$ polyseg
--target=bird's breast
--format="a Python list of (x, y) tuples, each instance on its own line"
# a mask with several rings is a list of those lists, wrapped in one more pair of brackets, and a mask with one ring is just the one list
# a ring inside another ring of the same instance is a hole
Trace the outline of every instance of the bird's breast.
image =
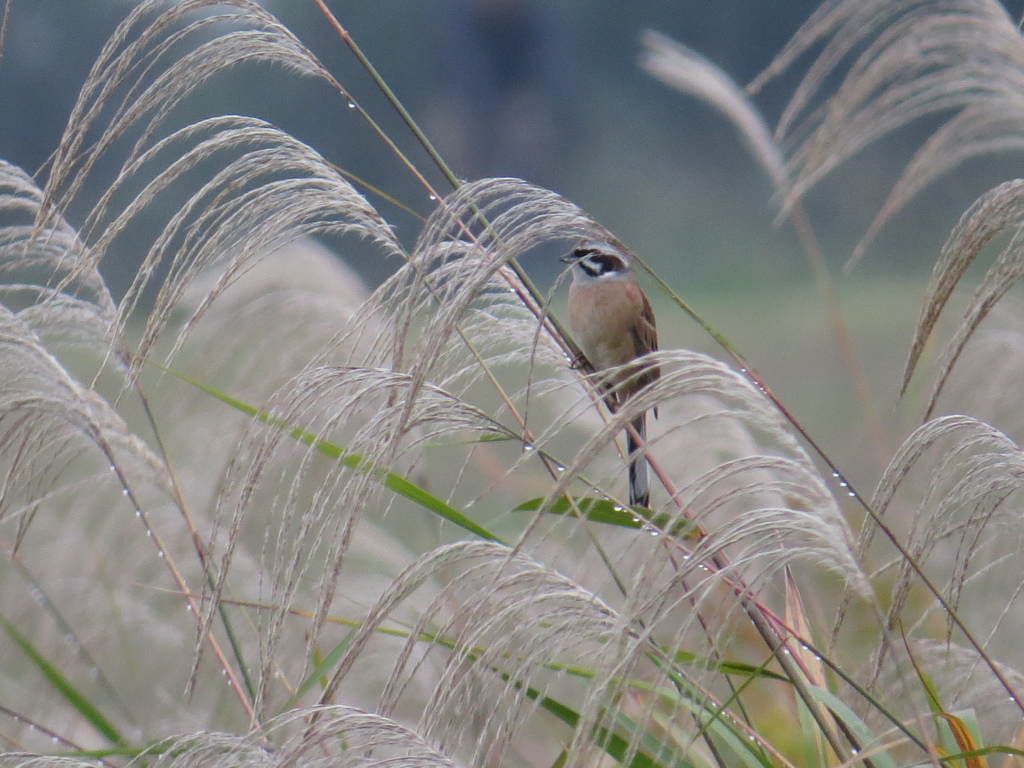
[(626, 364), (637, 356), (634, 331), (643, 306), (621, 282), (601, 283), (571, 285), (569, 293), (569, 322), (578, 343), (591, 364), (598, 370)]

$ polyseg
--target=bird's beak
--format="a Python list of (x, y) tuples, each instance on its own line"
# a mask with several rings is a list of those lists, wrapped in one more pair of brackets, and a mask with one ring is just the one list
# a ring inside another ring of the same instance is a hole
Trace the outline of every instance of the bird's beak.
[(574, 253), (570, 253), (563, 256), (559, 257), (559, 261), (566, 264), (572, 264), (576, 262), (578, 258)]

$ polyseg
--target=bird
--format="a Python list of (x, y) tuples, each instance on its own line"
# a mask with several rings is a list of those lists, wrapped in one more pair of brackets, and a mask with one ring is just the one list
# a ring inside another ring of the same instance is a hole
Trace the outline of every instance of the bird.
[[(658, 349), (655, 318), (649, 300), (636, 279), (631, 256), (624, 246), (611, 239), (583, 239), (559, 261), (571, 265), (573, 278), (568, 293), (568, 315), (569, 325), (581, 350), (581, 358), (573, 362), (578, 366), (586, 360), (593, 369), (606, 406), (613, 414), (631, 397), (660, 378), (660, 368), (652, 363), (639, 366), (629, 366), (635, 359)], [(646, 440), (646, 413), (642, 413), (631, 423), (636, 436), (627, 430), (630, 506), (649, 507), (650, 493), (646, 464), (636, 454)]]

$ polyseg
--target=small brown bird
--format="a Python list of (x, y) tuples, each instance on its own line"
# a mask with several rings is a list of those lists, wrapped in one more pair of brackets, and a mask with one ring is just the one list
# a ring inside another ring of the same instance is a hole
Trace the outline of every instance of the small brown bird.
[[(660, 377), (658, 365), (628, 366), (635, 358), (658, 349), (655, 320), (648, 298), (638, 284), (628, 253), (623, 246), (611, 241), (584, 239), (570, 253), (561, 258), (562, 262), (573, 265), (573, 278), (568, 297), (569, 324), (584, 355), (599, 376), (598, 380), (605, 394), (605, 404), (614, 413), (629, 398)], [(635, 455), (640, 446), (632, 435), (628, 433), (630, 505), (649, 507), (650, 494), (646, 464)], [(642, 441), (646, 441), (646, 414), (641, 414), (631, 425)], [(626, 365), (613, 375), (600, 378), (601, 372)]]

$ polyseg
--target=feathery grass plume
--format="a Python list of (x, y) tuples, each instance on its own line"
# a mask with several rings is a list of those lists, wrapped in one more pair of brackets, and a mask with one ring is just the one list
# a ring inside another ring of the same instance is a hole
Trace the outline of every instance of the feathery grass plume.
[(13, 752), (11, 753), (0, 754), (0, 765), (13, 768), (86, 768), (86, 766), (95, 766), (94, 762), (79, 757), (41, 756), (23, 752)]
[[(420, 731), (456, 755), (464, 754), (469, 765), (506, 757), (531, 742), (529, 717), (538, 709), (538, 699), (560, 689), (581, 691), (581, 682), (559, 667), (569, 663), (579, 667), (602, 669), (602, 659), (619, 658), (623, 648), (617, 640), (627, 629), (601, 600), (547, 567), (492, 543), (456, 544), (421, 558), (419, 567), (436, 569), (441, 563), (458, 573), (424, 613), (415, 630), (419, 634), (429, 631), (453, 644), (430, 702), (421, 710)], [(403, 662), (397, 665), (382, 695), (382, 712), (393, 710), (405, 685), (410, 652), (416, 649), (407, 644)], [(579, 743), (566, 750), (584, 763), (600, 749), (590, 738), (584, 712), (574, 734)], [(594, 701), (603, 698), (592, 686), (587, 693)], [(536, 749), (547, 740), (537, 740)]]
[[(352, 234), (369, 239), (391, 254), (402, 253), (387, 224), (369, 203), (311, 148), (261, 121), (241, 118), (218, 118), (195, 124), (158, 143), (153, 157), (181, 138), (201, 138), (193, 149), (186, 150), (142, 191), (101, 237), (101, 243), (116, 235), (126, 222), (157, 199), (157, 193), (181, 174), (220, 152), (242, 155), (231, 160), (196, 191), (172, 217), (147, 254), (121, 306), (121, 323), (126, 321), (162, 262), (169, 261), (168, 273), (158, 293), (136, 354), (143, 359), (151, 350), (170, 313), (197, 274), (212, 263), (219, 262), (219, 276), (180, 331), (172, 355), (214, 299), (251, 265), (253, 258), (287, 242), (315, 234)], [(207, 129), (213, 129), (212, 136), (202, 138)]]
[[(253, 405), (265, 403), (298, 372), (311, 365), (382, 367), (391, 327), (387, 317), (366, 303), (369, 292), (357, 277), (334, 254), (310, 238), (271, 246), (271, 253), (254, 255), (246, 269), (208, 308), (182, 343), (176, 367), (204, 383)], [(193, 507), (210, 509), (222, 481), (221, 472), (210, 471), (215, 467), (225, 468), (236, 455), (247, 425), (245, 419), (208, 394), (165, 375), (155, 387), (148, 381), (153, 399), (160, 403), (167, 424), (176, 426), (164, 435), (170, 453), (177, 458), (175, 469)], [(170, 331), (176, 336), (182, 317), (193, 318), (216, 284), (220, 274), (216, 264), (199, 273), (178, 304), (179, 316), (172, 313)], [(158, 339), (156, 355), (163, 355), (169, 346)], [(206, 434), (201, 442), (194, 439), (196, 434)]]
[(117, 485), (118, 480), (109, 469), (112, 463), (133, 478), (166, 489), (171, 485), (162, 464), (128, 428), (123, 419), (100, 396), (81, 385), (42, 345), (39, 339), (23, 320), (5, 307), (0, 307), (0, 358), (7, 373), (0, 385), (0, 419), (3, 423), (2, 438), (9, 459), (0, 515), (25, 513), (31, 509), (8, 508), (16, 499), (17, 479), (26, 473), (24, 480), (40, 481), (46, 475), (74, 475), (72, 458), (92, 454), (93, 460), (78, 466), (80, 470), (92, 464), (93, 480)]
[(1020, 445), (1024, 440), (1024, 423), (1017, 399), (1017, 384), (1024, 379), (1024, 306), (1013, 295), (1007, 295), (993, 311), (988, 323), (977, 331), (970, 344), (965, 346), (961, 359), (953, 370), (936, 409), (944, 413), (965, 413), (997, 427)]
[(950, 374), (971, 337), (995, 305), (1024, 274), (1024, 181), (1014, 180), (999, 185), (983, 195), (965, 212), (945, 243), (941, 256), (933, 270), (905, 369), (902, 388), (904, 392), (919, 361), (925, 345), (959, 281), (986, 245), (1002, 232), (1009, 231), (1010, 239), (985, 274), (939, 362), (938, 372), (927, 402), (926, 417), (931, 414)]
[[(448, 341), (456, 337), (455, 326), (469, 309), (476, 304), (488, 305), (490, 298), (505, 304), (513, 294), (522, 302), (523, 289), (515, 275), (504, 265), (549, 242), (569, 242), (601, 229), (575, 206), (554, 193), (517, 179), (486, 179), (465, 184), (443, 200), (428, 220), (420, 234), (409, 264), (403, 267), (378, 292), (382, 305), (390, 308), (404, 338), (426, 312), (435, 316), (409, 348), (403, 340), (395, 352), (394, 368), (405, 369), (414, 355), (419, 361), (418, 367), (428, 370), (439, 360)], [(543, 334), (538, 335), (539, 353), (551, 348)]]
[[(1009, 744), (1020, 726), (1019, 710), (1009, 701), (989, 668), (979, 660), (976, 652), (955, 643), (930, 640), (915, 640), (911, 646), (916, 661), (933, 682), (947, 712), (969, 713), (972, 720), (980, 729), (984, 744)], [(1019, 690), (1024, 690), (1024, 675), (1003, 664), (997, 664), (999, 671)]]
[[(789, 182), (785, 159), (766, 122), (752, 101), (726, 73), (699, 53), (661, 34), (648, 30), (643, 35), (644, 51), (639, 62), (646, 71), (675, 89), (701, 99), (722, 112), (737, 130), (750, 152), (767, 174), (777, 192), (783, 192)], [(865, 425), (879, 455), (886, 453), (888, 441), (869, 386), (851, 339), (840, 296), (832, 279), (810, 220), (800, 203), (795, 201), (788, 212), (829, 319), (838, 350), (864, 414)]]
[[(156, 743), (141, 753), (130, 765), (144, 764), (158, 768), (281, 768), (343, 766), (355, 768), (383, 768), (397, 766), (408, 768), (454, 768), (456, 764), (434, 748), (408, 727), (380, 715), (345, 706), (327, 706), (278, 716), (261, 727), (243, 735), (219, 732), (201, 732)], [(54, 756), (43, 757), (13, 754), (0, 757), (0, 764), (14, 768), (95, 768), (95, 760)], [(317, 715), (317, 726), (311, 729), (307, 720), (310, 714)]]
[[(235, 550), (246, 542), (261, 566), (258, 588), (269, 593), (250, 596), (273, 609), (262, 612), (258, 625), (261, 658), (259, 696), (271, 685), (281, 692), (273, 672), (283, 669), (298, 675), (308, 672), (309, 654), (300, 656), (298, 670), (291, 659), (277, 659), (276, 652), (284, 621), (298, 600), (312, 604), (313, 623), (305, 628), (309, 648), (314, 647), (335, 597), (343, 564), (362, 516), (370, 512), (376, 518), (394, 505), (393, 497), (385, 496), (378, 475), (381, 470), (413, 466), (425, 446), (443, 443), (447, 435), (510, 436), (482, 411), (428, 384), (420, 387), (410, 405), (411, 376), (384, 369), (319, 367), (302, 372), (271, 400), (270, 413), (285, 424), (308, 427), (318, 440), (328, 440), (357, 456), (365, 468), (359, 471), (338, 462), (328, 463), (315, 445), (303, 447), (276, 426), (253, 425), (254, 434), (244, 437), (225, 479), (225, 490), (214, 525), (214, 537), (224, 539), (223, 547), (211, 540), (210, 551), (220, 559), (219, 576), (204, 626), (208, 627), (218, 600), (229, 579)], [(400, 505), (391, 515), (408, 515), (413, 511)]]
[[(158, 13), (166, 3), (152, 0), (137, 6), (109, 40), (81, 91), (50, 172), (46, 190), (47, 212), (64, 210), (85, 183), (99, 158), (110, 155), (128, 131), (149, 120), (128, 152), (114, 181), (92, 210), (83, 231), (94, 244), (80, 269), (95, 269), (111, 245), (141, 213), (156, 210), (176, 183), (214, 161), (221, 168), (181, 205), (177, 200), (159, 238), (153, 243), (120, 306), (117, 320), (122, 328), (161, 269), (167, 271), (132, 368), (133, 377), (192, 277), (211, 260), (228, 259), (220, 280), (210, 291), (210, 300), (239, 274), (251, 253), (266, 251), (271, 243), (305, 235), (354, 232), (398, 253), (389, 228), (372, 207), (311, 148), (258, 119), (230, 116), (205, 119), (158, 139), (157, 132), (170, 113), (191, 91), (223, 69), (243, 61), (260, 61), (283, 65), (296, 73), (320, 77), (341, 94), (345, 91), (293, 35), (264, 10), (248, 0), (186, 0)], [(202, 302), (181, 333), (184, 338), (210, 301)], [(86, 145), (88, 135), (100, 131), (94, 143)]]
[[(6, 375), (0, 387), (0, 415), (4, 443), (2, 513), (17, 526), (6, 544), (5, 583), (12, 584), (4, 615), (38, 615), (43, 634), (28, 641), (44, 653), (55, 652), (92, 680), (93, 690), (117, 707), (124, 722), (133, 722), (131, 710), (116, 693), (108, 668), (109, 656), (94, 645), (114, 615), (138, 617), (138, 636), (158, 635), (154, 650), (174, 637), (166, 616), (137, 585), (158, 579), (180, 553), (177, 543), (165, 544), (167, 503), (175, 487), (170, 470), (126, 421), (127, 411), (105, 399), (102, 392), (122, 390), (129, 345), (116, 328), (117, 307), (97, 270), (93, 251), (60, 215), (41, 215), (44, 195), (26, 174), (5, 162), (0, 168), (0, 269), (4, 274), (2, 319), (3, 333), (0, 355)], [(63, 698), (56, 686), (23, 699), (33, 705), (20, 713), (60, 711)], [(128, 553), (111, 572), (107, 547)], [(27, 668), (19, 661), (8, 680), (20, 679)], [(163, 681), (153, 678), (154, 690), (162, 690)], [(98, 582), (106, 590), (98, 601)]]
[[(866, 581), (852, 550), (852, 537), (846, 523), (809, 457), (787, 428), (779, 414), (752, 384), (717, 360), (683, 349), (654, 354), (663, 372), (660, 380), (629, 401), (604, 430), (610, 432), (640, 411), (657, 405), (662, 414), (657, 423), (663, 434), (653, 433), (647, 449), (655, 455), (703, 454), (698, 463), (681, 458), (672, 462), (673, 480), (681, 483), (670, 506), (673, 515), (685, 514), (708, 532), (694, 552), (693, 565), (707, 563), (720, 553), (728, 554), (737, 577), (755, 590), (791, 558), (807, 558), (836, 571), (857, 593), (868, 595)], [(601, 443), (600, 433), (580, 449), (577, 464)], [(571, 480), (575, 463), (565, 475)], [(689, 477), (680, 471), (689, 464)], [(658, 541), (648, 538), (653, 551)], [(648, 560), (654, 551), (637, 561)]]
[[(852, 550), (852, 536), (836, 504), (804, 452), (760, 391), (720, 362), (686, 351), (663, 351), (654, 356), (663, 372), (660, 380), (631, 399), (577, 453), (539, 508), (548, 509), (579, 475), (586, 476), (598, 494), (610, 494), (607, 482), (595, 482), (594, 460), (634, 415), (657, 404), (662, 415), (657, 424), (666, 428), (665, 435), (653, 434), (647, 448), (655, 455), (677, 456), (688, 451), (713, 451), (703, 435), (730, 427), (749, 436), (728, 446), (728, 454), (708, 457), (710, 467), (676, 490), (666, 521), (608, 543), (608, 555), (614, 560), (613, 582), (584, 562), (558, 565), (574, 578), (605, 596), (633, 626), (647, 628), (644, 634), (658, 639), (669, 656), (683, 649), (713, 658), (720, 649), (730, 647), (745, 628), (743, 595), (771, 593), (769, 579), (789, 562), (817, 563), (838, 573), (854, 592), (869, 598), (867, 581)], [(675, 538), (678, 527), (707, 531), (691, 545)], [(712, 701), (700, 688), (706, 681), (698, 674), (698, 708)], [(530, 551), (537, 545), (532, 537), (521, 545)], [(752, 447), (750, 455), (737, 455), (744, 445)], [(669, 465), (677, 472), (682, 460), (676, 459)], [(624, 593), (613, 598), (616, 582)], [(711, 620), (714, 630), (702, 623)]]
[(546, 447), (523, 420), (535, 415), (546, 434), (550, 409), (544, 407), (544, 393), (564, 385), (568, 374), (566, 353), (547, 318), (547, 307), (537, 306), (507, 262), (531, 254), (541, 254), (554, 243), (567, 243), (600, 229), (576, 207), (555, 194), (517, 179), (487, 179), (466, 184), (444, 199), (426, 223), (408, 262), (376, 291), (370, 304), (394, 319), (395, 335), (387, 366), (411, 375), (410, 403), (414, 401), (419, 384), (430, 382), (459, 396), (484, 386), (493, 393), (513, 430), (541, 452)]
[[(269, 732), (304, 729), (302, 733), (283, 742), (277, 765), (288, 768), (300, 765), (321, 768), (334, 765), (350, 765), (360, 768), (385, 768), (396, 765), (412, 768), (454, 768), (456, 763), (435, 748), (419, 734), (411, 729), (382, 715), (361, 711), (351, 707), (335, 706), (317, 708), (297, 715), (283, 716), (271, 722)], [(311, 733), (308, 729), (309, 716), (316, 716), (316, 727)]]
[[(80, 652), (82, 642), (95, 643), (112, 611), (131, 609), (131, 617), (146, 616), (146, 607), (129, 605), (137, 590), (121, 590), (123, 579), (165, 568), (121, 492), (127, 488), (135, 499), (165, 500), (172, 482), (164, 466), (104, 399), (75, 380), (24, 322), (6, 308), (0, 308), (0, 359), (5, 374), (0, 386), (0, 517), (15, 524), (13, 536), (4, 536), (3, 582), (5, 586), (2, 617), (17, 622), (22, 631), (37, 627), (45, 632), (32, 643), (41, 653), (66, 660), (77, 669), (99, 670), (89, 652)], [(19, 714), (25, 718), (41, 717), (45, 721), (65, 703), (57, 687), (39, 686), (16, 643), (4, 641), (4, 685), (25, 695), (17, 696)], [(147, 555), (123, 557), (110, 574), (106, 546), (131, 540), (127, 528), (141, 535), (133, 546), (145, 548)], [(15, 728), (33, 744), (31, 728)], [(156, 630), (155, 621), (145, 631)]]
[(5, 305), (15, 310), (20, 318), (38, 335), (54, 345), (84, 347), (94, 351), (102, 350), (112, 343), (117, 353), (114, 363), (123, 363), (123, 344), (112, 340), (111, 333), (116, 310), (115, 304), (103, 280), (94, 268), (82, 268), (90, 259), (89, 250), (71, 226), (60, 217), (53, 217), (47, 229), (39, 230), (34, 226), (42, 205), (43, 194), (31, 177), (19, 168), (0, 160), (0, 275), (4, 276), (0, 287)]
[[(947, 121), (916, 154), (850, 261), (853, 265), (879, 228), (921, 187), (962, 160), (983, 152), (1021, 146), (1017, 136), (1024, 72), (1024, 46), (1018, 29), (1000, 3), (980, 0), (882, 2), (837, 0), (821, 7), (764, 75), (751, 85), (754, 89), (815, 44), (825, 43), (780, 122), (779, 131), (803, 138), (791, 161), (795, 177), (785, 203), (791, 204), (831, 170), (873, 140), (919, 116), (949, 113)], [(928, 580), (948, 601), (920, 612), (914, 628), (921, 631), (937, 613), (946, 612), (947, 623), (956, 624), (988, 665), (981, 649), (1011, 633), (1004, 616), (972, 617), (989, 637), (973, 632), (947, 612), (969, 613), (983, 604), (966, 598), (968, 588), (984, 593), (983, 582), (998, 574), (1014, 546), (998, 533), (1013, 519), (1014, 493), (1019, 485), (1018, 450), (1001, 435), (1002, 446), (991, 450), (984, 445), (991, 427), (976, 425), (981, 438), (959, 423), (939, 420), (927, 424), (904, 445), (880, 484), (877, 512), (883, 512), (908, 471), (941, 438), (959, 442), (935, 460), (945, 473), (935, 470), (911, 521), (907, 556), (888, 560), (872, 577), (896, 579), (887, 624), (916, 608), (912, 586)], [(993, 189), (974, 204), (951, 235), (936, 266), (914, 340), (904, 380), (904, 389), (939, 315), (964, 272), (987, 242), (1005, 228), (1015, 232), (1019, 206), (1016, 200), (1016, 181)], [(938, 381), (929, 400), (928, 415), (963, 347), (986, 314), (1020, 276), (1013, 236), (1010, 244), (990, 270), (941, 361)], [(842, 83), (831, 95), (823, 93), (825, 81), (852, 57)], [(1011, 579), (999, 589), (1014, 604), (1020, 586)], [(1006, 680), (999, 680), (1015, 704), (1018, 699)], [(815, 110), (812, 101), (824, 95), (828, 99)], [(868, 542), (875, 531), (865, 530)]]
[[(876, 139), (922, 116), (951, 112), (947, 121), (915, 155), (846, 266), (855, 265), (878, 230), (921, 188), (965, 159), (982, 153), (1020, 147), (1019, 124), (1024, 106), (1024, 44), (1015, 23), (997, 0), (898, 0), (833, 0), (824, 4), (804, 25), (766, 71), (751, 86), (755, 91), (770, 77), (792, 65), (795, 59), (814, 45), (825, 41), (779, 122), (776, 134), (800, 137), (800, 144), (789, 162), (792, 181), (783, 206), (788, 208), (820, 179)], [(825, 83), (852, 56), (841, 85), (813, 110), (815, 98), (825, 98)]]
[[(221, 275), (217, 263), (198, 273), (176, 306), (181, 316), (190, 318), (191, 332), (179, 345), (183, 370), (201, 373), (203, 381), (248, 402), (262, 402), (305, 367), (314, 364), (349, 366), (383, 367), (387, 343), (381, 342), (391, 334), (390, 319), (369, 302), (369, 291), (357, 275), (336, 254), (311, 237), (272, 244), (266, 254), (255, 254), (242, 273), (212, 301), (208, 300)], [(210, 400), (207, 394), (199, 394), (180, 403), (190, 408)], [(158, 355), (167, 348), (158, 341)], [(204, 302), (208, 308), (196, 316)]]
[[(916, 724), (935, 748), (949, 755), (977, 749), (992, 748), (993, 755), (984, 759), (998, 759), (999, 745), (1010, 745), (1020, 724), (1019, 710), (1006, 694), (1003, 680), (1019, 690), (1024, 681), (1024, 676), (1004, 664), (982, 660), (976, 650), (949, 640), (916, 639), (905, 636), (903, 643), (882, 663), (876, 686), (878, 695), (903, 722)], [(885, 732), (888, 724), (875, 712), (867, 711), (864, 720), (877, 732)], [(969, 739), (955, 735), (958, 727), (970, 734)], [(993, 673), (992, 666), (996, 669), (1002, 681)], [(1012, 761), (996, 763), (1010, 765)]]
[(751, 101), (725, 73), (697, 51), (653, 30), (645, 30), (642, 39), (644, 49), (639, 63), (648, 73), (681, 92), (692, 94), (720, 110), (738, 130), (740, 136), (775, 186), (782, 186), (787, 178), (784, 158), (767, 125)]
[[(47, 186), (47, 200), (58, 210), (63, 210), (81, 189), (98, 160), (128, 131), (150, 114), (149, 121), (124, 163), (130, 166), (171, 111), (191, 92), (222, 70), (246, 61), (263, 61), (283, 66), (297, 74), (322, 78), (343, 94), (341, 86), (304, 46), (270, 14), (250, 0), (183, 0), (166, 7), (164, 0), (146, 0), (138, 4), (107, 41), (83, 85), (52, 163)], [(93, 144), (87, 144), (89, 133), (96, 129), (106, 111), (112, 108), (114, 113), (105, 119), (106, 126)], [(229, 31), (215, 34), (223, 26)]]
[[(935, 577), (953, 608), (969, 618), (975, 632), (987, 632), (986, 647), (1015, 647), (1020, 628), (1015, 615), (1022, 581), (1006, 567), (1019, 552), (1019, 513), (1013, 500), (1024, 477), (1024, 455), (1013, 441), (994, 428), (965, 415), (936, 418), (917, 429), (893, 459), (872, 500), (872, 507), (884, 516), (912, 471), (928, 472), (919, 484), (924, 488), (904, 536), (912, 559)], [(892, 628), (902, 623), (915, 629), (934, 619), (938, 608), (933, 605), (922, 606), (910, 603), (911, 591), (919, 578), (900, 557), (884, 563), (872, 576), (895, 571), (887, 622)], [(968, 594), (1004, 594), (1005, 601), (970, 601)], [(864, 553), (873, 536), (872, 529), (864, 529), (860, 550)], [(931, 458), (927, 470), (920, 468), (926, 456)]]
[[(566, 765), (583, 764), (597, 756), (594, 729), (612, 727), (619, 707), (613, 703), (630, 688), (626, 681), (638, 665), (646, 670), (635, 678), (636, 684), (647, 691), (649, 675), (658, 673), (645, 654), (654, 647), (634, 632), (629, 621), (594, 596), (547, 567), (494, 543), (459, 543), (426, 554), (404, 574), (374, 608), (356, 634), (330, 683), (327, 695), (346, 681), (377, 636), (376, 628), (433, 573), (454, 573), (444, 591), (425, 609), (381, 698), (385, 714), (397, 707), (411, 679), (432, 650), (423, 651), (415, 638), (434, 637), (434, 649), (451, 648), (454, 652), (444, 652), (444, 669), (430, 704), (423, 709), (420, 724), (423, 733), (472, 765), (488, 760), (507, 761), (523, 749), (553, 758), (562, 746), (538, 731), (529, 717), (554, 696), (583, 695), (584, 708), (574, 718), (573, 740), (565, 749)], [(629, 742), (624, 759), (651, 745), (641, 743), (638, 732)], [(682, 748), (665, 746), (664, 760)]]

